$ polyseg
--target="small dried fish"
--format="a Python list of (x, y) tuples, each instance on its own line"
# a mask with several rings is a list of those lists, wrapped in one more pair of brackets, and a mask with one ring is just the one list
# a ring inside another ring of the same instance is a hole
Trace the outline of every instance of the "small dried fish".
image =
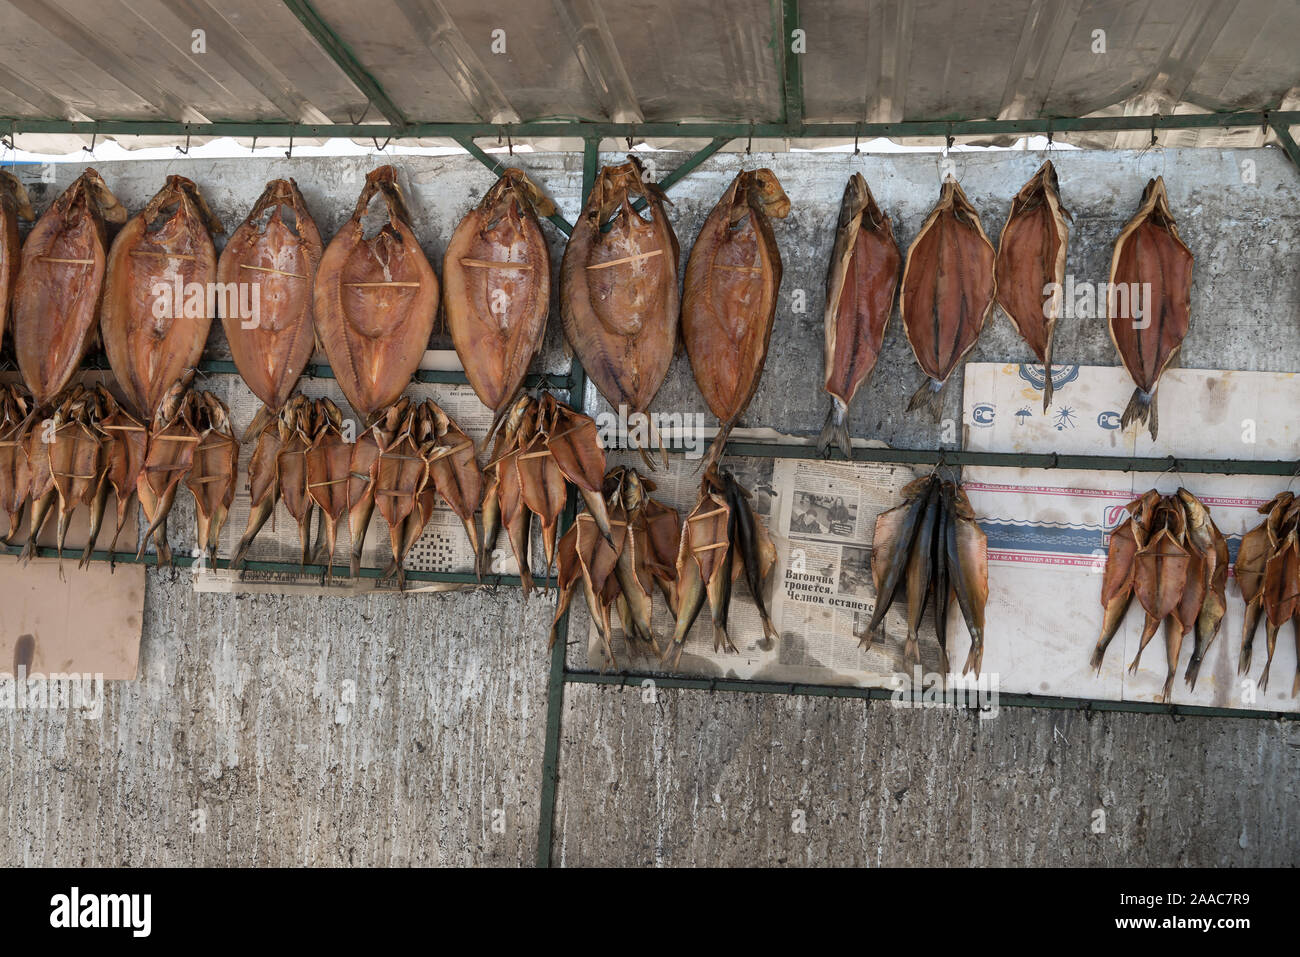
[(211, 562), (215, 560), (222, 530), (226, 522), (234, 496), (238, 473), (239, 444), (234, 435), (227, 406), (213, 393), (206, 391), (194, 394), (194, 424), (198, 439), (185, 483), (194, 498), (196, 522), (196, 548)]
[(21, 245), (18, 220), (32, 221), (35, 217), (27, 192), (18, 179), (9, 172), (0, 170), (0, 338), (3, 334), (20, 265)]

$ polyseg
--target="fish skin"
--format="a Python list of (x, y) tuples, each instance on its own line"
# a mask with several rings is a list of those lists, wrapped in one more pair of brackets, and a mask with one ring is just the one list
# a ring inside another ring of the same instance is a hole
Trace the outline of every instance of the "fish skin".
[[(217, 262), (218, 283), (257, 283), (258, 294), (256, 322), (223, 308), (220, 319), (236, 366), (245, 383), (272, 415), (278, 413), (293, 391), (315, 348), (314, 281), (324, 250), (321, 235), (293, 178), (272, 180), (228, 240)], [(293, 223), (285, 223), (283, 210), (292, 212)]]
[[(507, 453), (499, 459), (496, 466), (501, 520), (506, 529), (508, 538), (520, 570), (521, 583), (526, 598), (533, 586), (530, 564), (530, 512), (524, 503), (517, 461), (518, 449)], [(532, 432), (526, 421), (519, 432), (526, 441)]]
[[(926, 478), (925, 495), (917, 495), (908, 502), (905, 488), (905, 505), (896, 507), (903, 510), (901, 524), (895, 524), (899, 513), (892, 509), (877, 516), (876, 534), (873, 538), (873, 571), (876, 563), (876, 554), (881, 554), (882, 570), (876, 597), (876, 605), (865, 632), (859, 635), (861, 647), (870, 648), (877, 631), (894, 600), (897, 589), (905, 574), (908, 556), (931, 497), (939, 494), (937, 481), (931, 476)], [(877, 547), (877, 536), (885, 534), (886, 539)], [(888, 537), (895, 527), (898, 531), (895, 538)], [(912, 489), (916, 482), (907, 488)]]
[(480, 540), (480, 551), (475, 574), (480, 578), (491, 569), (492, 555), (501, 526), (499, 469), (501, 460), (516, 444), (518, 433), (526, 416), (538, 414), (537, 403), (531, 396), (525, 394), (518, 397), (504, 420), (504, 429), (497, 431), (493, 445), (491, 458), (484, 469), (485, 487), (482, 504), (482, 518), (483, 534)]
[[(106, 484), (112, 488), (116, 505), (116, 520), (114, 534), (108, 549), (113, 552), (122, 531), (131, 515), (130, 505), (133, 497), (137, 494), (138, 479), (147, 455), (148, 431), (145, 425), (119, 404), (111, 394), (104, 390), (101, 400), (106, 410), (99, 424), (105, 435)], [(88, 561), (88, 553), (82, 559)]]
[(931, 560), (933, 568), (932, 589), (934, 593), (936, 635), (940, 652), (940, 672), (946, 680), (951, 674), (951, 667), (947, 649), (947, 620), (953, 589), (948, 568), (946, 543), (947, 539), (947, 526), (951, 518), (941, 501), (931, 548)]
[[(613, 666), (615, 662), (611, 641), (611, 627), (609, 611), (617, 591), (617, 583), (613, 573), (617, 558), (616, 550), (609, 542), (588, 513), (580, 513), (574, 521), (579, 529), (576, 550), (580, 562), (585, 598), (602, 640), (609, 666)], [(527, 509), (521, 509), (523, 515), (528, 516)]]
[(107, 259), (100, 316), (100, 329), (109, 363), (130, 409), (147, 422), (153, 422), (174, 384), (198, 367), (212, 320), (206, 300), (196, 317), (182, 304), (173, 303), (172, 318), (155, 317), (155, 298), (151, 291), (157, 283), (172, 289), (178, 279), (184, 289), (194, 282), (207, 289), (217, 279), (217, 257), (211, 234), (225, 232), (220, 222), (211, 212), (196, 184), (183, 176), (172, 175), (143, 211), (130, 219), (113, 240)]
[(556, 581), (558, 597), (556, 611), (549, 631), (548, 650), (553, 648), (558, 638), (558, 627), (560, 621), (568, 611), (572, 598), (582, 574), (577, 552), (578, 525), (575, 521), (557, 541), (556, 557), (557, 575)]
[(942, 412), (942, 391), (953, 370), (975, 345), (996, 301), (995, 251), (980, 222), (978, 213), (954, 178), (946, 176), (939, 201), (927, 217), (907, 252), (900, 292), (900, 311), (906, 336), (926, 379), (908, 404), (908, 410), (928, 408), (937, 422)]
[[(1146, 185), (1139, 208), (1122, 230), (1112, 252), (1107, 309), (1109, 333), (1122, 362), (1135, 382), (1135, 391), (1121, 418), (1121, 429), (1133, 423), (1146, 423), (1152, 440), (1158, 436), (1158, 420), (1155, 398), (1160, 376), (1177, 354), (1190, 325), (1191, 286), (1193, 275), (1193, 255), (1180, 237), (1171, 212), (1163, 177), (1157, 177)], [(1153, 301), (1147, 305), (1141, 329), (1131, 301), (1120, 302), (1115, 289), (1146, 289), (1148, 283)]]
[(196, 393), (195, 410), (195, 426), (199, 438), (185, 482), (195, 501), (196, 546), (211, 561), (215, 560), (220, 539), (234, 495), (238, 472), (239, 444), (233, 433), (228, 407), (211, 392)]
[(996, 260), (996, 296), (998, 304), (1044, 367), (1044, 413), (1050, 407), (1053, 394), (1051, 372), (1054, 331), (1062, 310), (1070, 214), (1061, 206), (1057, 174), (1051, 161), (1047, 159), (1014, 198), (1000, 237)]
[(21, 261), (21, 242), (18, 221), (22, 219), (29, 222), (36, 218), (27, 192), (18, 178), (8, 171), (0, 170), (0, 338), (3, 337)]
[(24, 566), (35, 556), (40, 534), (48, 518), (50, 507), (55, 500), (56, 492), (50, 464), (49, 443), (43, 440), (46, 420), (55, 430), (61, 422), (60, 410), (56, 409), (50, 420), (34, 419), (24, 436), (26, 457), (29, 471), (29, 532), (27, 541), (18, 559)]
[(714, 630), (714, 652), (725, 651), (731, 653), (739, 653), (728, 631), (730, 601), (733, 584), (737, 577), (738, 567), (736, 549), (736, 515), (728, 506), (725, 535), (726, 548), (721, 551), (721, 557), (708, 582), (707, 589)]
[[(431, 401), (427, 401), (435, 423), (434, 453), (428, 456), (429, 475), (439, 495), (462, 522), (473, 552), (477, 556), (480, 552), (474, 516), (484, 498), (484, 479), (476, 459), (473, 441), (445, 411)], [(548, 566), (555, 554), (554, 525), (551, 525), (547, 554)]]
[(693, 529), (702, 522), (710, 529), (713, 525), (705, 516), (716, 508), (716, 503), (702, 490), (696, 503), (682, 525), (676, 564), (677, 581), (674, 631), (661, 656), (661, 660), (666, 661), (671, 654), (674, 669), (679, 664), (686, 637), (707, 600), (706, 583)]
[(1135, 518), (1131, 517), (1120, 524), (1111, 535), (1103, 577), (1101, 595), (1101, 603), (1104, 609), (1102, 630), (1090, 662), (1095, 672), (1100, 671), (1108, 645), (1120, 627), (1133, 596), (1133, 560), (1145, 538), (1139, 538), (1139, 527)]
[(756, 527), (759, 524), (748, 502), (747, 494), (736, 481), (731, 471), (722, 471), (724, 494), (735, 518), (736, 536), (734, 543), (741, 561), (744, 576), (760, 615), (766, 639), (776, 640), (780, 637), (770, 618), (763, 595), (763, 583), (766, 576), (761, 566), (759, 551), (759, 534)]
[(105, 466), (102, 454), (102, 434), (98, 430), (94, 404), (94, 393), (86, 393), (78, 387), (79, 395), (66, 403), (61, 415), (62, 423), (54, 432), (49, 450), (50, 470), (58, 501), (56, 521), (56, 550), (61, 571), (66, 533), (76, 508), (89, 501), (101, 482)]
[(300, 541), (300, 565), (306, 565), (310, 557), (310, 530), (314, 504), (309, 494), (306, 467), (306, 453), (311, 444), (314, 431), (312, 402), (299, 392), (282, 409), (279, 417), (280, 447), (277, 453), (276, 468), (280, 499), (297, 525)]
[(1184, 677), (1189, 689), (1194, 689), (1201, 664), (1218, 634), (1226, 614), (1226, 585), (1229, 569), (1229, 553), (1226, 540), (1211, 519), (1210, 524), (1215, 558), (1205, 602), (1197, 619), (1193, 654)]
[(658, 647), (652, 630), (652, 595), (647, 585), (637, 574), (637, 554), (644, 545), (636, 534), (634, 512), (640, 503), (634, 497), (630, 508), (624, 497), (627, 490), (626, 470), (617, 467), (609, 473), (613, 491), (610, 497), (609, 516), (614, 548), (617, 554), (614, 572), (627, 609), (627, 639)]
[(854, 172), (844, 190), (827, 277), (824, 317), (824, 388), (833, 403), (818, 441), (819, 454), (826, 456), (832, 445), (838, 446), (847, 459), (853, 456), (849, 428), (849, 409), (856, 393), (869, 379), (875, 367), (891, 315), (902, 268), (902, 256), (894, 236), (890, 218), (879, 209), (862, 174)]
[(537, 519), (542, 533), (544, 555), (548, 572), (554, 557), (558, 523), (567, 501), (567, 485), (565, 477), (548, 448), (547, 430), (540, 428), (522, 449), (516, 459), (521, 483), (521, 492), (525, 504)]
[(30, 490), (31, 471), (26, 451), (26, 435), (35, 422), (30, 410), (30, 396), (23, 387), (16, 385), (0, 386), (0, 504), (8, 516), (9, 526), (3, 541), (7, 546), (13, 544), (14, 535), (19, 531)]
[[(962, 671), (963, 675), (973, 670), (977, 678), (980, 674), (984, 649), (985, 623), (985, 611), (988, 595), (987, 537), (975, 519), (969, 501), (960, 486), (954, 486), (953, 491), (955, 521), (950, 521), (948, 535), (948, 556), (950, 565), (956, 569), (955, 582), (957, 598), (971, 637), (971, 647)], [(954, 562), (954, 545), (957, 557)]]
[(250, 511), (246, 530), (237, 545), (230, 567), (236, 568), (246, 561), (247, 553), (256, 536), (273, 512), (279, 497), (278, 459), (282, 441), (277, 417), (266, 422), (256, 440), (247, 475), (250, 498)]
[[(88, 167), (57, 199), (32, 228), (23, 247), (20, 266), (17, 258), (5, 264), (17, 270), (11, 287), (15, 357), (36, 406), (44, 407), (67, 387), (98, 331), (101, 293), (108, 259), (107, 222), (120, 224), (126, 221), (126, 210), (110, 192), (97, 171)], [(16, 221), (12, 215), (0, 213), (6, 224)], [(0, 290), (0, 310), (4, 310), (5, 294)], [(4, 316), (0, 313), (0, 330), (4, 329)]]
[(905, 572), (905, 584), (907, 603), (907, 620), (908, 632), (904, 650), (904, 661), (919, 663), (919, 630), (929, 595), (932, 571), (933, 543), (942, 508), (940, 495), (936, 494), (932, 486), (915, 540), (910, 549)]
[(772, 227), (771, 217), (785, 218), (791, 205), (772, 170), (741, 170), (709, 214), (692, 249), (685, 272), (681, 322), (682, 339), (697, 386), (720, 427), (705, 458), (705, 470), (720, 459), (730, 431), (747, 407), (759, 385), (768, 350), (784, 267)]
[(1139, 649), (1129, 669), (1131, 674), (1136, 672), (1143, 651), (1161, 622), (1175, 611), (1186, 585), (1190, 561), (1187, 549), (1178, 543), (1169, 528), (1160, 528), (1134, 556), (1134, 595), (1147, 614)]
[(1300, 609), (1300, 534), (1293, 528), (1266, 562), (1262, 595), (1266, 621), (1267, 660), (1258, 686), (1261, 692), (1267, 689), (1269, 674), (1276, 646), (1277, 635), (1282, 625), (1293, 618)]
[(1172, 692), (1183, 642), (1194, 629), (1208, 590), (1206, 557), (1194, 547), (1188, 550), (1188, 566), (1184, 591), (1172, 616), (1166, 620), (1166, 638), (1167, 674), (1160, 700), (1167, 703), (1172, 700)]
[[(483, 404), (494, 411), (494, 420), (504, 416), (521, 387), (529, 365), (542, 345), (550, 302), (550, 256), (538, 217), (538, 205), (544, 215), (554, 214), (555, 207), (520, 169), (508, 168), (474, 208), (459, 221), (443, 259), (443, 309), (446, 326), (470, 384)], [(519, 263), (513, 268), (490, 268), (483, 263)]]
[[(394, 166), (381, 166), (370, 173), (352, 214), (324, 250), (313, 286), (313, 314), (319, 340), (327, 355), (338, 385), (354, 410), (365, 420), (397, 401), (418, 368), (434, 328), (439, 299), (439, 282), (415, 235)], [(387, 225), (367, 240), (362, 220), (372, 199), (380, 196), (387, 213)], [(402, 286), (355, 285), (393, 282), (415, 284)]]
[(190, 469), (198, 440), (198, 432), (194, 422), (196, 396), (187, 388), (192, 375), (188, 374), (171, 386), (159, 405), (150, 432), (146, 459), (137, 481), (137, 494), (142, 508), (149, 523), (140, 539), (136, 559), (142, 556), (151, 536), (154, 541), (158, 564), (172, 565), (172, 554), (167, 540), (166, 521), (181, 481)]
[(305, 457), (305, 463), (308, 495), (320, 511), (324, 521), (324, 554), (321, 561), (325, 567), (325, 578), (328, 583), (332, 578), (338, 524), (348, 512), (348, 490), (355, 443), (346, 442), (342, 433), (343, 419), (341, 410), (328, 398), (316, 399), (314, 415), (315, 431)]
[[(624, 403), (631, 412), (645, 412), (665, 379), (678, 342), (681, 299), (678, 289), (679, 244), (663, 208), (667, 198), (657, 186), (643, 182), (640, 162), (631, 156), (626, 164), (601, 168), (569, 239), (561, 263), (560, 304), (564, 334), (593, 384), (615, 409)], [(632, 209), (631, 196), (645, 199), (648, 221)], [(602, 227), (617, 212), (608, 231)]]

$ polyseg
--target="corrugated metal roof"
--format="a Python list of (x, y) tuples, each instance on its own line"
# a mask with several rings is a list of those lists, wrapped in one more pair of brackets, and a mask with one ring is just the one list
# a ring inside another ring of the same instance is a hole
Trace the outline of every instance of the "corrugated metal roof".
[[(38, 121), (56, 122), (23, 136), (25, 149), (68, 148), (70, 124), (98, 122), (104, 136), (146, 129), (126, 123), (186, 123), (205, 134), (221, 131), (203, 124), (296, 123), (328, 136), (328, 125), (466, 123), (488, 127), (556, 120), (643, 125), (688, 122), (776, 125), (1107, 116), (1300, 109), (1300, 4), (1292, 0), (719, 0), (554, 0), (549, 4), (496, 0), (14, 0), (0, 0), (0, 122), (21, 133)], [(1264, 129), (1170, 131), (1166, 145), (1258, 145)], [(1059, 138), (1089, 146), (1134, 146), (1149, 141), (1148, 131), (1065, 133)], [(150, 128), (149, 145), (185, 140), (175, 126)], [(791, 28), (802, 30), (807, 52), (791, 54)]]

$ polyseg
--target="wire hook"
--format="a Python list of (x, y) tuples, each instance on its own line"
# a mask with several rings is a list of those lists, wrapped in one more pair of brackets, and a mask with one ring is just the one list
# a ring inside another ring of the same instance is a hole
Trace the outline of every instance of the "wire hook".
[(82, 147), (83, 151), (90, 153), (93, 158), (96, 144), (97, 134), (97, 130), (92, 132), (92, 139), (89, 147)]
[(288, 147), (284, 154), (286, 158), (292, 158), (293, 142), (293, 136), (294, 135), (290, 134)]
[(176, 147), (178, 151), (181, 155), (187, 156), (189, 152), (191, 137), (191, 135), (187, 128), (185, 143), (183, 148), (179, 146)]

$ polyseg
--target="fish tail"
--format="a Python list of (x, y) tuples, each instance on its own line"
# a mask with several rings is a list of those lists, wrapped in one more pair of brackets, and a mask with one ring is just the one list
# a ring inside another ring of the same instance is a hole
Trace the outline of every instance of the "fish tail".
[(1267, 689), (1268, 685), (1269, 673), (1271, 665), (1271, 659), (1267, 660), (1263, 671), (1257, 685), (1259, 692), (1264, 693)]
[(855, 632), (855, 637), (859, 638), (859, 646), (860, 650), (866, 651), (870, 649), (874, 642), (875, 632), (872, 628), (867, 628), (860, 632)]
[(1176, 662), (1175, 667), (1170, 669), (1163, 687), (1161, 699), (1163, 703), (1170, 703), (1172, 698), (1172, 690), (1176, 675)]
[(903, 653), (905, 662), (919, 661), (919, 640), (915, 634), (909, 634), (905, 641), (904, 649)]
[(1105, 653), (1109, 642), (1107, 641), (1099, 641), (1093, 652), (1090, 661), (1090, 665), (1095, 673), (1099, 673), (1103, 663)]
[(1194, 654), (1190, 660), (1184, 676), (1185, 682), (1190, 690), (1194, 690), (1202, 662), (1202, 658)]
[(1044, 382), (1043, 410), (1046, 414), (1051, 406), (1054, 393), (1054, 386), (1052, 376), (1051, 353), (1051, 347), (1049, 342), (1047, 349), (1047, 357), (1044, 363)]
[(1153, 442), (1156, 437), (1158, 429), (1158, 418), (1154, 392), (1148, 393), (1136, 387), (1121, 417), (1121, 429), (1126, 429), (1131, 423), (1146, 424)]
[(907, 408), (909, 412), (919, 409), (929, 410), (935, 422), (940, 421), (942, 414), (942, 397), (945, 383), (931, 378), (926, 378), (910, 400)]
[(738, 653), (729, 636), (725, 627), (714, 622), (714, 645), (715, 651), (726, 651), (732, 653)]
[(1253, 646), (1253, 635), (1248, 635), (1243, 637), (1242, 645), (1239, 657), (1238, 674), (1241, 675), (1248, 674), (1251, 665)]
[(826, 422), (817, 440), (818, 454), (827, 459), (832, 445), (837, 446), (848, 460), (852, 458), (852, 446), (848, 428), (847, 407), (839, 399), (832, 397), (832, 404), (827, 416)]
[(709, 472), (722, 458), (733, 424), (729, 422), (721, 424), (700, 467), (696, 468), (697, 473), (702, 469), (705, 473)]
[(976, 678), (978, 678), (981, 670), (983, 653), (983, 644), (982, 635), (972, 635), (972, 642), (968, 657), (963, 667), (962, 674), (964, 675), (973, 669)]

